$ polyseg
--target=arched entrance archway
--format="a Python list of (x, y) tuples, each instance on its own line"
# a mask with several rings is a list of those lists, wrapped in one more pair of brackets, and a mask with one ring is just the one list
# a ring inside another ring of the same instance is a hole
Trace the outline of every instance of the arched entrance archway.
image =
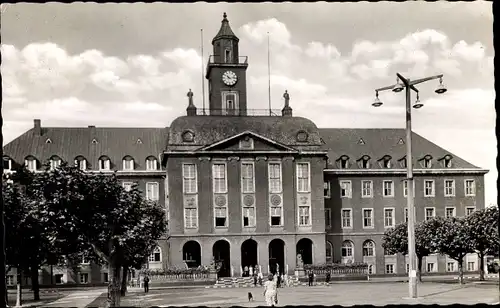
[(218, 273), (218, 277), (231, 277), (230, 249), (230, 243), (225, 240), (219, 240), (213, 244), (213, 256), (216, 264), (220, 264), (221, 267)]
[(244, 241), (241, 246), (241, 265), (243, 269), (246, 266), (251, 267), (249, 266), (255, 267), (258, 263), (258, 245), (256, 241), (252, 239), (247, 239), (249, 240)]
[(297, 254), (301, 254), (302, 258), (304, 264), (313, 264), (313, 243), (310, 239), (306, 238), (303, 238), (297, 242), (296, 247)]
[(183, 246), (183, 259), (186, 263), (189, 268), (195, 268), (201, 265), (201, 247), (199, 243), (191, 240), (191, 241), (186, 242)]
[(282, 273), (285, 269), (285, 243), (283, 240), (279, 239), (273, 239), (269, 244), (269, 268), (271, 273), (275, 275), (277, 268), (277, 263), (279, 266), (279, 272)]

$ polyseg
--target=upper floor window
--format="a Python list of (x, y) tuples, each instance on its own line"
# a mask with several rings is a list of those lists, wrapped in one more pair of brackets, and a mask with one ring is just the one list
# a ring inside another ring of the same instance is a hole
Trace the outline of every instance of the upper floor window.
[(331, 195), (331, 186), (329, 181), (325, 181), (324, 184), (324, 198), (329, 199), (330, 199)]
[(87, 169), (87, 163), (86, 159), (82, 156), (77, 156), (75, 159), (75, 165), (78, 169), (83, 171)]
[(341, 169), (345, 169), (349, 168), (349, 157), (345, 155), (343, 155), (342, 157), (341, 155), (340, 162), (340, 167)]
[(159, 183), (155, 182), (150, 182), (146, 183), (146, 199), (149, 200), (155, 201), (159, 200)]
[(340, 191), (341, 197), (346, 198), (351, 198), (352, 194), (352, 186), (351, 181), (340, 181)]
[(123, 170), (125, 170), (129, 171), (134, 170), (134, 160), (130, 155), (129, 157), (128, 155), (123, 158)]
[(434, 197), (435, 195), (435, 184), (434, 180), (424, 180), (424, 196), (427, 197)]
[(452, 166), (452, 159), (451, 155), (446, 155), (443, 160), (444, 167), (447, 168), (451, 168)]
[(370, 157), (366, 155), (364, 155), (361, 160), (361, 167), (364, 169), (369, 169), (370, 167)]
[(428, 155), (426, 155), (423, 160), (423, 164), (424, 168), (431, 168), (432, 166), (432, 156)]
[(12, 169), (12, 161), (9, 157), (5, 157), (4, 155), (3, 160), (3, 167), (4, 171), (11, 171)]
[(241, 167), (241, 174), (242, 192), (245, 193), (251, 193), (255, 192), (254, 171), (254, 166), (253, 162), (242, 162)]
[(61, 163), (61, 159), (57, 156), (56, 157), (55, 155), (50, 158), (50, 170), (54, 170), (59, 167)]
[(282, 191), (281, 174), (281, 163), (277, 162), (270, 162), (268, 166), (269, 176), (269, 189), (271, 193), (279, 193)]
[(32, 156), (28, 156), (25, 160), (25, 165), (28, 170), (33, 172), (37, 170), (38, 168), (37, 160), (36, 158)]
[(425, 220), (429, 220), (435, 217), (435, 208), (433, 207), (426, 207), (425, 210)]
[(373, 228), (374, 224), (373, 223), (373, 209), (364, 209), (362, 210), (363, 216), (363, 228)]
[(455, 196), (455, 181), (453, 180), (445, 179), (444, 182), (444, 194), (446, 197)]
[[(403, 196), (406, 197), (407, 197), (408, 193), (408, 180), (404, 180), (403, 183)], [(415, 196), (415, 180), (412, 181), (413, 185), (412, 185), (413, 187), (413, 196)]]
[(465, 195), (468, 196), (475, 196), (476, 191), (475, 185), (475, 181), (473, 180), (465, 180)]
[(226, 48), (225, 51), (224, 55), (225, 63), (232, 63), (231, 49), (230, 48)]
[(158, 168), (158, 163), (156, 158), (152, 156), (149, 156), (146, 160), (146, 170), (157, 170)]
[(160, 247), (156, 247), (150, 255), (148, 259), (149, 262), (161, 262), (161, 251)]
[(310, 192), (310, 176), (309, 163), (297, 163), (297, 191), (300, 192)]
[(111, 165), (109, 157), (105, 156), (101, 156), (99, 159), (99, 170), (104, 171), (109, 171), (111, 169)]
[(341, 210), (342, 224), (342, 228), (352, 228), (352, 209), (343, 209)]
[(183, 178), (183, 192), (186, 194), (193, 193), (197, 193), (197, 174), (196, 165), (194, 164), (183, 164), (183, 172), (182, 170)]
[(225, 115), (235, 115), (238, 113), (239, 107), (239, 101), (238, 92), (234, 91), (223, 91), (222, 94), (222, 114)]
[(393, 181), (389, 180), (385, 181), (383, 181), (383, 196), (386, 197), (393, 197), (394, 195), (394, 191), (393, 187), (394, 185)]
[(213, 165), (212, 174), (213, 172), (213, 192), (216, 193), (225, 193), (227, 192), (226, 171), (226, 164), (224, 163), (217, 163)]
[(362, 180), (361, 185), (362, 183), (362, 198), (371, 198), (373, 195), (373, 182), (370, 180)]

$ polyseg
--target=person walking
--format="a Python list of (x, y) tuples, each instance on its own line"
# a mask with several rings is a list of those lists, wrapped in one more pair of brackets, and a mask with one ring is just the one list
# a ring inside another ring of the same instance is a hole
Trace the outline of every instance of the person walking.
[(313, 286), (313, 283), (314, 275), (312, 271), (309, 271), (308, 280), (308, 286)]
[(144, 289), (145, 293), (148, 293), (149, 291), (149, 277), (146, 275), (143, 280), (144, 285)]
[(276, 283), (272, 274), (271, 273), (268, 277), (268, 282), (267, 280), (264, 284), (264, 292), (263, 294), (266, 301), (267, 306), (269, 306), (274, 307), (277, 303), (277, 287)]
[(276, 280), (277, 284), (277, 288), (280, 288), (281, 286), (281, 277), (279, 273), (277, 273), (277, 278)]
[(326, 284), (329, 284), (331, 277), (331, 276), (330, 272), (327, 272), (326, 274), (326, 278), (325, 281), (326, 279)]

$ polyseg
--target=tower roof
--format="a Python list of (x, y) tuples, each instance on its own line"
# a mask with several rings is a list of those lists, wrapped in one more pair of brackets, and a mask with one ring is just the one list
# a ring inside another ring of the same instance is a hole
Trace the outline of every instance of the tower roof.
[(213, 38), (212, 43), (213, 44), (216, 40), (225, 38), (226, 39), (232, 39), (238, 42), (239, 40), (237, 36), (234, 33), (229, 25), (229, 22), (227, 18), (227, 15), (224, 11), (223, 15), (223, 19), (221, 23), (221, 27), (219, 31), (215, 37)]

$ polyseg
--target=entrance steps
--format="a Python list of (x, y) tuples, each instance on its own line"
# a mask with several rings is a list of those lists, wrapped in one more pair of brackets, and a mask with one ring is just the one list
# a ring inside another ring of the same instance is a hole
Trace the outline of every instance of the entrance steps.
[[(227, 277), (223, 278), (219, 278), (214, 285), (205, 287), (207, 288), (246, 288), (261, 287), (258, 283), (255, 287), (254, 284), (253, 277)], [(299, 277), (291, 276), (290, 277), (289, 287), (302, 286), (306, 286), (309, 284), (306, 282), (300, 282), (298, 278)], [(314, 285), (326, 285), (326, 282), (315, 282)], [(283, 287), (285, 285), (282, 283)]]

